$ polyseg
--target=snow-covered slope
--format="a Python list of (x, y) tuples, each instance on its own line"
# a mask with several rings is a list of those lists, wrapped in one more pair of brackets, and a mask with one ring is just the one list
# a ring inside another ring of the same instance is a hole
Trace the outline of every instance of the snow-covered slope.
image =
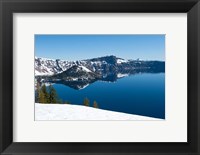
[(35, 57), (35, 74), (36, 76), (45, 75), (53, 75), (59, 73), (60, 73), (66, 70), (75, 64), (75, 62), (70, 62), (57, 59), (53, 59), (39, 58)]
[(165, 63), (161, 61), (151, 61), (131, 60), (125, 60), (112, 55), (111, 56), (107, 56), (89, 59), (85, 60), (73, 61), (68, 61), (56, 59), (54, 61), (53, 59), (39, 58), (35, 57), (35, 75), (38, 76), (46, 76), (58, 74), (63, 72), (73, 67), (73, 66), (77, 66), (80, 71), (93, 72), (94, 72), (101, 75), (108, 75), (120, 73), (123, 74), (139, 72), (143, 71), (148, 72), (163, 72), (165, 69)]
[(65, 71), (73, 66), (78, 66), (84, 70), (88, 72), (95, 72), (102, 71), (103, 68), (105, 68), (105, 65), (108, 65), (107, 67), (109, 67), (109, 65), (116, 65), (118, 64), (127, 63), (127, 61), (123, 59), (115, 57), (116, 56), (107, 56), (98, 58), (84, 60), (78, 61), (69, 61), (57, 59), (53, 59), (41, 58), (35, 57), (35, 74), (36, 76), (51, 75), (57, 74)]
[(84, 66), (78, 66), (82, 69), (80, 70), (83, 70), (87, 72), (93, 72)]
[(59, 104), (43, 104), (35, 103), (35, 120), (163, 120), (161, 119), (154, 118), (142, 116), (129, 114), (124, 113), (116, 112), (88, 107), (79, 105)]

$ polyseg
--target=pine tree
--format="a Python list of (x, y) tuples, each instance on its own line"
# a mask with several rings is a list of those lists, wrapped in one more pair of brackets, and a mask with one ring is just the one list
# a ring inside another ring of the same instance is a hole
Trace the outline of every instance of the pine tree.
[(70, 101), (64, 101), (64, 104), (71, 104)]
[(67, 104), (71, 104), (71, 102), (69, 101), (67, 101)]
[(49, 87), (49, 103), (55, 103), (59, 102), (60, 103), (61, 102), (62, 104), (62, 101), (59, 101), (58, 98), (56, 91), (51, 84)]
[(49, 95), (46, 88), (46, 87), (45, 83), (41, 88), (42, 93), (43, 92), (45, 100), (45, 103), (50, 103), (49, 99)]
[(98, 105), (98, 104), (95, 100), (93, 103), (93, 107), (95, 108), (99, 108)]
[(35, 92), (35, 102), (38, 103), (39, 103), (39, 99), (40, 87), (39, 83), (37, 81), (37, 84)]
[(39, 90), (37, 88), (35, 91), (35, 103), (39, 103)]
[(39, 103), (47, 103), (46, 100), (45, 95), (42, 90), (39, 90), (39, 98), (38, 99)]
[(89, 100), (88, 98), (85, 98), (83, 103), (85, 106), (89, 106), (90, 101)]

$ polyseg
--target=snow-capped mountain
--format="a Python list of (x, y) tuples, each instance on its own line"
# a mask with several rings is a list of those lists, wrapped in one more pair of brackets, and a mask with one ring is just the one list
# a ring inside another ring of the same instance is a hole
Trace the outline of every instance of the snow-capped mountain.
[(73, 65), (75, 66), (73, 66), (67, 70), (61, 73), (53, 75), (52, 77), (51, 75), (51, 79), (61, 79), (67, 81), (82, 81), (93, 80), (97, 78), (100, 78), (101, 77), (100, 74), (98, 74), (90, 70), (83, 66)]
[(35, 74), (36, 76), (51, 75), (57, 74), (62, 72), (68, 69), (77, 63), (73, 62), (70, 62), (57, 59), (54, 60), (54, 59), (39, 58), (35, 57)]
[(42, 82), (40, 81), (46, 82), (61, 83), (66, 85), (75, 89), (81, 89), (98, 80), (102, 81), (106, 81), (113, 82), (120, 78), (134, 74), (139, 73), (145, 72), (154, 73), (165, 72), (165, 62), (159, 61), (154, 61), (132, 60), (125, 60), (121, 58), (117, 58), (116, 56), (106, 56), (102, 57), (84, 60), (78, 61), (72, 61), (56, 60), (41, 58), (35, 58), (35, 76), (38, 82)]
[(78, 61), (69, 61), (56, 59), (52, 59), (40, 58), (35, 57), (35, 75), (38, 76), (48, 76), (57, 74), (65, 71), (73, 66), (82, 66), (82, 68), (87, 69), (85, 70), (96, 72), (100, 72), (104, 67), (105, 69), (105, 65), (113, 65), (125, 63), (129, 62), (123, 59), (112, 56), (106, 56), (104, 57), (97, 58), (84, 60)]

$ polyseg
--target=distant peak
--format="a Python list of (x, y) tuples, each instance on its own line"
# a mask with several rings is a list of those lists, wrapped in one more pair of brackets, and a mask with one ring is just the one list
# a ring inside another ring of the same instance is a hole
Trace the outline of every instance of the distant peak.
[(110, 55), (107, 57), (113, 57), (118, 58), (114, 55)]

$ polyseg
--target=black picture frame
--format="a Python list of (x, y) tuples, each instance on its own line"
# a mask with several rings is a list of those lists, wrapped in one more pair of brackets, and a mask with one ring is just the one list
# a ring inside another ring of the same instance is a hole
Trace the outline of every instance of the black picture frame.
[[(200, 4), (199, 0), (0, 0), (0, 150), (1, 154), (80, 154), (116, 154), (121, 155), (132, 154), (136, 155), (151, 154), (178, 154), (185, 155), (200, 154), (200, 107), (199, 102), (200, 96), (199, 92), (200, 84), (199, 78), (200, 78), (200, 29)], [(120, 142), (116, 143), (79, 143), (81, 142), (73, 143), (53, 143), (55, 142), (47, 143), (33, 143), (13, 142), (13, 63), (13, 13), (49, 13), (49, 12), (53, 13), (80, 12), (78, 13), (87, 12), (110, 12), (114, 13), (118, 12), (123, 13), (123, 12), (158, 13), (187, 13), (187, 33), (188, 37), (187, 41), (188, 45), (187, 52), (187, 67), (188, 71), (187, 78), (188, 117), (188, 143), (124, 143)]]

